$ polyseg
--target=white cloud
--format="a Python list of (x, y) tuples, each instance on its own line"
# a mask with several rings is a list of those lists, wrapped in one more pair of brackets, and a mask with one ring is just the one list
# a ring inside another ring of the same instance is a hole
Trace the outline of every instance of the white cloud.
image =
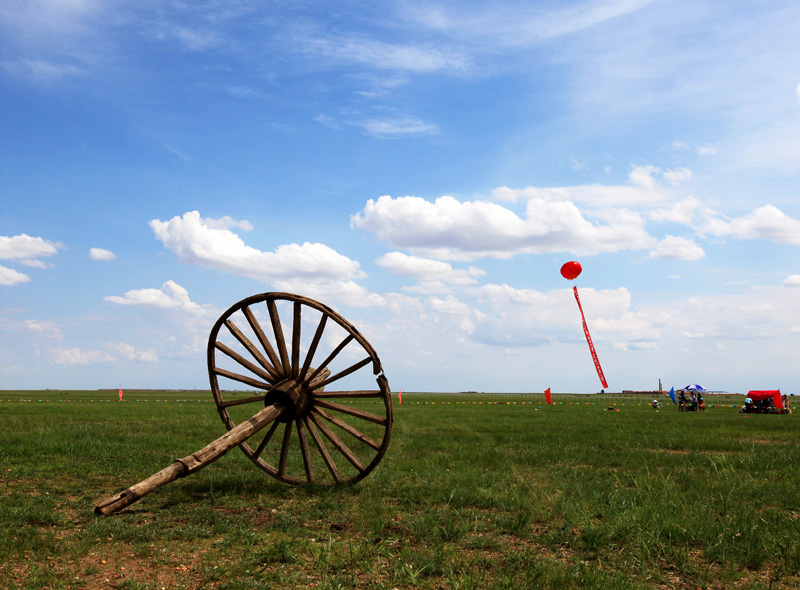
[(461, 301), (452, 295), (448, 295), (443, 299), (436, 297), (431, 297), (426, 300), (426, 302), (431, 309), (439, 313), (458, 315), (468, 315), (472, 313), (472, 308), (467, 304)]
[(717, 218), (710, 219), (695, 228), (700, 233), (720, 237), (729, 236), (739, 239), (763, 239), (778, 243), (800, 245), (800, 220), (789, 217), (773, 205), (765, 205), (757, 208), (748, 214), (728, 220)]
[(367, 37), (354, 35), (340, 36), (320, 36), (297, 39), (302, 52), (315, 55), (330, 60), (347, 64), (363, 65), (379, 70), (395, 70), (422, 73), (448, 71), (459, 72), (465, 70), (469, 64), (465, 56), (456, 52), (444, 51), (438, 47), (429, 46), (396, 44), (373, 40)]
[(783, 281), (783, 285), (787, 287), (800, 287), (800, 274), (793, 274), (795, 275), (790, 275)]
[(398, 197), (382, 196), (377, 201), (370, 199), (362, 212), (351, 217), (351, 226), (372, 232), (396, 247), (406, 249), (417, 255), (446, 260), (471, 260), (488, 257), (506, 258), (523, 253), (564, 252), (583, 254), (649, 248), (655, 240), (646, 233), (643, 219), (639, 214), (627, 209), (603, 209), (589, 212), (598, 222), (588, 221), (573, 203), (533, 198), (528, 201), (525, 219), (498, 204), (481, 201), (461, 202), (449, 196), (440, 197), (432, 203), (418, 197)]
[(656, 258), (694, 261), (705, 257), (705, 252), (694, 240), (682, 237), (668, 235), (659, 241), (655, 249), (650, 252), (650, 258)]
[(138, 350), (133, 346), (126, 343), (107, 343), (106, 348), (115, 356), (122, 359), (145, 362), (155, 362), (159, 360), (156, 352), (154, 349)]
[(674, 169), (670, 169), (663, 173), (664, 178), (670, 182), (673, 186), (677, 186), (693, 177), (692, 171), (683, 167)]
[(382, 295), (371, 292), (353, 281), (328, 281), (293, 279), (287, 280), (277, 280), (273, 282), (276, 289), (280, 291), (298, 293), (303, 293), (304, 295), (330, 305), (337, 304), (355, 307), (369, 307), (382, 306), (386, 304), (386, 300)]
[(279, 246), (274, 252), (264, 252), (248, 246), (230, 228), (253, 229), (248, 221), (235, 221), (228, 217), (217, 219), (201, 218), (197, 211), (191, 211), (167, 221), (151, 220), (150, 226), (159, 240), (183, 262), (268, 282), (287, 280), (321, 281), (344, 280), (363, 277), (364, 273), (359, 270), (359, 263), (342, 255), (325, 245), (318, 243), (291, 244)]
[(89, 255), (92, 260), (111, 261), (116, 260), (116, 255), (111, 251), (101, 248), (90, 248)]
[(659, 168), (651, 165), (647, 165), (645, 166), (634, 166), (629, 174), (629, 180), (633, 185), (640, 186), (651, 191), (655, 190), (657, 185), (656, 180), (653, 176), (654, 173), (659, 171)]
[(688, 198), (680, 201), (668, 209), (656, 209), (649, 214), (650, 219), (656, 221), (669, 221), (686, 225), (691, 225), (699, 213), (700, 215), (706, 216), (714, 214), (714, 212), (701, 206), (700, 201), (694, 198)]
[(62, 244), (45, 240), (39, 237), (32, 237), (25, 234), (21, 234), (14, 237), (0, 236), (0, 259), (22, 260), (54, 255), (58, 253), (58, 249), (64, 247)]
[(69, 348), (55, 348), (50, 351), (53, 356), (53, 363), (61, 365), (78, 365), (76, 366), (111, 364), (122, 360), (144, 362), (155, 362), (159, 360), (155, 350), (151, 349), (143, 350), (138, 350), (134, 347), (125, 343), (105, 343), (105, 350), (83, 350), (77, 347)]
[(87, 75), (87, 71), (83, 68), (70, 63), (60, 63), (38, 59), (25, 59), (14, 62), (7, 62), (2, 65), (6, 72), (15, 76), (29, 77), (42, 82), (55, 82), (67, 78), (78, 77)]
[(470, 285), (476, 283), (477, 278), (485, 275), (484, 271), (472, 266), (464, 270), (456, 270), (448, 263), (430, 259), (407, 255), (400, 252), (390, 252), (376, 260), (377, 264), (396, 275), (425, 282), (436, 281), (457, 285)]
[(23, 273), (21, 273), (13, 269), (0, 265), (0, 285), (8, 286), (28, 282), (31, 280), (29, 276)]
[(492, 191), (493, 199), (501, 201), (515, 202), (519, 200), (540, 199), (551, 201), (561, 201), (587, 204), (594, 207), (617, 206), (630, 206), (635, 205), (639, 207), (651, 204), (666, 202), (670, 200), (670, 194), (654, 185), (652, 189), (640, 185), (634, 186), (612, 186), (596, 184), (565, 187), (527, 187), (523, 189), (512, 189), (506, 186), (498, 188)]
[(439, 133), (439, 129), (436, 125), (428, 123), (415, 118), (386, 118), (384, 119), (368, 119), (356, 122), (355, 124), (363, 128), (370, 135), (377, 138), (399, 138), (426, 135), (435, 135)]
[(35, 333), (46, 337), (60, 340), (63, 339), (63, 333), (56, 325), (50, 322), (33, 320), (26, 320), (22, 322), (27, 329)]
[(706, 337), (706, 334), (702, 332), (687, 332), (689, 331), (681, 333), (683, 337), (689, 339), (702, 339)]
[(473, 4), (455, 3), (449, 11), (444, 4), (421, 3), (414, 5), (405, 4), (405, 17), (436, 31), (442, 31), (456, 37), (478, 39), (490, 39), (499, 46), (514, 47), (527, 47), (540, 44), (544, 41), (592, 28), (609, 20), (633, 13), (650, 4), (654, 0), (616, 0), (592, 5), (586, 4), (558, 6), (550, 10), (538, 5), (529, 6), (516, 4), (504, 5), (500, 3)]
[(161, 289), (148, 288), (128, 291), (122, 296), (106, 296), (104, 300), (121, 305), (131, 305), (150, 306), (162, 308), (176, 308), (195, 316), (207, 316), (210, 312), (210, 306), (202, 306), (190, 300), (187, 290), (174, 282), (170, 280), (162, 285)]
[(62, 365), (86, 365), (107, 364), (112, 363), (116, 360), (109, 352), (97, 350), (85, 351), (77, 348), (59, 348), (51, 350), (54, 356), (54, 363)]

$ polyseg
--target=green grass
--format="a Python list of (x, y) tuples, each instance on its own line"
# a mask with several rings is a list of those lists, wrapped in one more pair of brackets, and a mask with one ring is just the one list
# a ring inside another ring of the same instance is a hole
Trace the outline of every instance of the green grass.
[(112, 517), (95, 517), (94, 502), (142, 479), (207, 444), (225, 431), (207, 392), (130, 392), (120, 404), (114, 392), (0, 392), (0, 553), (0, 588), (237, 589), (267, 588), (592, 589), (699, 588), (779, 589), (800, 587), (800, 491), (797, 484), (800, 455), (797, 414), (778, 416), (737, 414), (741, 396), (706, 400), (721, 406), (704, 413), (678, 413), (668, 405), (658, 414), (648, 407), (652, 398), (632, 396), (554, 396), (555, 405), (546, 406), (542, 396), (403, 394), (403, 406), (396, 406), (393, 441), (378, 469), (357, 485), (328, 489), (292, 488), (271, 479), (235, 450), (197, 474), (168, 485)]

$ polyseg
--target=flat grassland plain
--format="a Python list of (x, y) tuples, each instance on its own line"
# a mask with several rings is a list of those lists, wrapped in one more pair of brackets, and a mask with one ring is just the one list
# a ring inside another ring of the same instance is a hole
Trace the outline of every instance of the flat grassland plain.
[(545, 406), (542, 395), (403, 393), (403, 405), (396, 405), (393, 441), (378, 468), (359, 484), (335, 488), (291, 487), (271, 479), (236, 449), (203, 470), (156, 491), (116, 515), (101, 518), (93, 513), (94, 504), (208, 444), (225, 431), (208, 392), (126, 392), (120, 403), (116, 391), (52, 392), (0, 392), (0, 587), (38, 589), (264, 589), (268, 588), (369, 589), (490, 589), (800, 588), (800, 416), (737, 414), (741, 397), (706, 396), (711, 408), (705, 413), (678, 413), (667, 397), (662, 412), (652, 410), (650, 397), (553, 395), (554, 404)]

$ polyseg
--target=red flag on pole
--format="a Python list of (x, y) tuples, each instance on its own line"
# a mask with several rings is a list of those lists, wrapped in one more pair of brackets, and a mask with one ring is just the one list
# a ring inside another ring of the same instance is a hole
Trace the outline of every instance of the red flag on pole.
[(545, 395), (545, 399), (547, 404), (551, 404), (551, 388), (547, 388), (544, 393)]
[(403, 391), (399, 390), (398, 399), (398, 405), (402, 405), (402, 392)]
[(119, 401), (122, 401), (123, 397), (123, 391), (120, 387), (118, 393), (119, 397)]
[(585, 318), (578, 293), (577, 286), (574, 286), (573, 289), (575, 298), (581, 314), (582, 322), (585, 335), (591, 354), (598, 376), (604, 388), (608, 388), (608, 385), (603, 373), (602, 369), (594, 347)]

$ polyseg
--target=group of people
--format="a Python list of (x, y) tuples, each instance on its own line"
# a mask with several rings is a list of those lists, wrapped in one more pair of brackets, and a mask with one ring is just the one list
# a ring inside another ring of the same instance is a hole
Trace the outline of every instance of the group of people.
[[(699, 391), (695, 391), (679, 390), (677, 393), (676, 402), (678, 407), (678, 411), (705, 411), (706, 409), (702, 393)], [(653, 410), (660, 411), (662, 408), (662, 403), (656, 398), (654, 398), (652, 404)]]
[(703, 392), (692, 390), (687, 392), (687, 390), (679, 390), (677, 393), (677, 399), (678, 411), (706, 411), (706, 406), (702, 393)]
[(787, 394), (783, 394), (781, 397), (783, 404), (783, 408), (776, 407), (772, 398), (767, 397), (763, 399), (754, 400), (749, 396), (746, 397), (744, 406), (739, 411), (739, 413), (781, 414), (787, 414), (792, 413)]

